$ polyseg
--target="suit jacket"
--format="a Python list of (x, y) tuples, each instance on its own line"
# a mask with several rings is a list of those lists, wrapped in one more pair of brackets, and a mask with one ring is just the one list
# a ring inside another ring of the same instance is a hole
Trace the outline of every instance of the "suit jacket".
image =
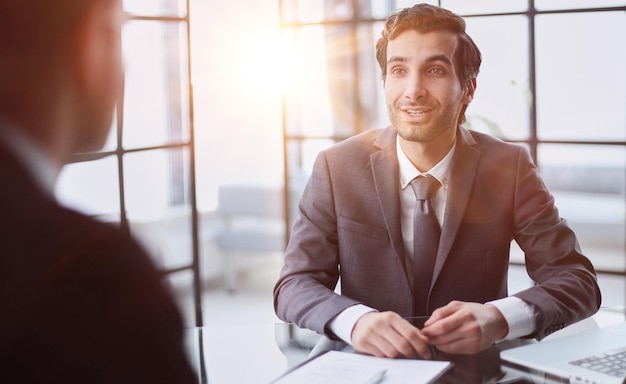
[[(525, 253), (527, 271), (537, 285), (514, 295), (536, 307), (536, 332), (531, 336), (540, 338), (594, 313), (599, 307), (601, 299), (593, 266), (581, 252), (575, 235), (558, 213), (553, 198), (542, 181), (527, 151), (520, 145), (507, 143), (487, 135), (459, 128), (450, 173), (447, 202), (438, 252), (428, 296), (428, 313), (454, 300), (482, 303), (507, 296), (507, 275), (511, 240), (515, 240)], [(299, 218), (295, 223), (286, 252), (284, 265), (274, 291), (274, 304), (278, 318), (321, 333), (329, 333), (326, 327), (331, 319), (349, 306), (361, 303), (382, 311), (393, 311), (403, 316), (413, 316), (412, 292), (407, 275), (400, 223), (399, 177), (394, 130), (390, 128), (368, 131), (342, 142), (319, 154), (299, 205)], [(340, 277), (340, 295), (333, 292)]]
[(197, 378), (187, 360), (182, 343), (182, 321), (174, 302), (162, 284), (160, 276), (143, 250), (130, 238), (113, 226), (96, 221), (59, 205), (38, 187), (23, 168), (0, 143), (0, 295), (0, 383), (197, 383)]

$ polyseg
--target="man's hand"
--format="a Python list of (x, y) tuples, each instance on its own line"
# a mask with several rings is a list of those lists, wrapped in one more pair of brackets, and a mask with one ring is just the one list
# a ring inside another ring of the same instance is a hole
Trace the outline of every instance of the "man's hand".
[(387, 357), (391, 358), (402, 357), (409, 357), (413, 358), (419, 355), (424, 358), (429, 359), (431, 358), (430, 350), (428, 344), (428, 339), (421, 333), (419, 329), (413, 326), (406, 320), (399, 315), (393, 312), (369, 312), (359, 318), (354, 327), (352, 332), (351, 339), (353, 347), (359, 352), (365, 353), (379, 357)]
[(430, 342), (443, 352), (457, 354), (470, 354), (477, 353), (490, 347), (496, 341), (504, 337), (508, 332), (508, 325), (504, 317), (496, 307), (491, 305), (456, 301), (452, 301), (445, 306), (437, 309), (425, 323), (422, 333)]

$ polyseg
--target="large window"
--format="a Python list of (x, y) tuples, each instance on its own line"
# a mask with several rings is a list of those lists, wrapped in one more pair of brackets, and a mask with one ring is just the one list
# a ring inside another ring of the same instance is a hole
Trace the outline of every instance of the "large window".
[(74, 162), (64, 168), (57, 184), (56, 195), (62, 203), (105, 221), (115, 223), (138, 238), (163, 272), (168, 283), (175, 289), (184, 283), (189, 294), (180, 296), (189, 302), (181, 303), (187, 326), (202, 325), (199, 272), (197, 211), (195, 195), (193, 121), (191, 99), (189, 64), (189, 22), (186, 2), (182, 0), (162, 0), (158, 1), (124, 0), (124, 7), (129, 17), (123, 28), (122, 39), (125, 69), (125, 90), (117, 106), (116, 117), (107, 143), (101, 152), (76, 154)]
[[(73, 163), (64, 168), (56, 188), (60, 201), (105, 221), (112, 221), (139, 238), (173, 287), (186, 290), (181, 303), (187, 326), (202, 325), (200, 259), (205, 287), (222, 289), (219, 253), (212, 241), (218, 186), (242, 182), (292, 185), (306, 179), (318, 151), (359, 132), (388, 125), (374, 48), (385, 18), (395, 9), (415, 4), (410, 0), (270, 0), (236, 3), (190, 0), (124, 0), (124, 7), (129, 16), (123, 35), (126, 72), (125, 89), (108, 142), (102, 151), (76, 155)], [(625, 252), (626, 76), (626, 6), (623, 0), (522, 0), (430, 1), (465, 16), (470, 34), (475, 38), (484, 56), (476, 97), (468, 111), (468, 128), (482, 130), (529, 147), (562, 212), (579, 235), (582, 248), (599, 269), (602, 288), (622, 292), (622, 302), (604, 302), (604, 306), (624, 305), (626, 262)], [(514, 250), (513, 263), (521, 263), (521, 251)], [(271, 300), (262, 304), (271, 313)], [(205, 319), (211, 320), (211, 311), (205, 312)]]
[[(57, 196), (61, 202), (97, 218), (117, 224), (140, 240), (161, 270), (179, 305), (187, 327), (274, 318), (270, 299), (238, 309), (233, 307), (246, 297), (242, 278), (240, 295), (224, 295), (224, 264), (221, 251), (215, 242), (216, 233), (223, 224), (216, 213), (219, 186), (244, 183), (282, 185), (283, 169), (280, 98), (281, 94), (280, 68), (273, 59), (280, 54), (280, 26), (278, 18), (278, 1), (272, 0), (238, 3), (197, 0), (123, 0), (128, 17), (123, 32), (125, 72), (125, 90), (116, 112), (117, 117), (103, 151), (76, 155), (73, 162), (64, 168), (57, 185)], [(243, 274), (259, 266), (252, 257), (241, 259), (238, 265)], [(262, 267), (264, 293), (275, 276), (264, 277), (275, 270)], [(255, 280), (248, 285), (256, 290)]]
[[(572, 1), (540, 0), (482, 1), (442, 0), (426, 2), (447, 8), (465, 17), (469, 34), (475, 39), (484, 56), (475, 97), (467, 112), (467, 128), (488, 132), (505, 140), (523, 143), (528, 146), (546, 182), (555, 196), (560, 212), (577, 233), (584, 253), (589, 256), (599, 272), (601, 289), (621, 292), (618, 299), (605, 297), (604, 306), (623, 307), (626, 271), (625, 226), (626, 202), (626, 7), (623, 0), (582, 0)], [(379, 71), (375, 59), (374, 45), (380, 34), (383, 21), (393, 10), (414, 5), (414, 1), (374, 0), (280, 0), (283, 37), (291, 48), (291, 67), (298, 68), (284, 97), (284, 116), (285, 164), (288, 174), (308, 173), (319, 150), (361, 131), (388, 125)], [(521, 264), (524, 260), (521, 251), (513, 246), (512, 264)]]

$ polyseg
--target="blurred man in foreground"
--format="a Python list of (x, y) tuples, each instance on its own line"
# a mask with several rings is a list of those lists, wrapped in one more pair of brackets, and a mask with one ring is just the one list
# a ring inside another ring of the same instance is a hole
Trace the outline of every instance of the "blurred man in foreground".
[(74, 153), (97, 150), (103, 145), (111, 125), (114, 108), (122, 86), (121, 27), (123, 16), (121, 0), (0, 0), (0, 169), (0, 382), (7, 383), (193, 383), (197, 381), (183, 350), (181, 317), (171, 297), (161, 284), (160, 275), (137, 243), (114, 227), (94, 220), (60, 206), (53, 197), (53, 185), (61, 168)]

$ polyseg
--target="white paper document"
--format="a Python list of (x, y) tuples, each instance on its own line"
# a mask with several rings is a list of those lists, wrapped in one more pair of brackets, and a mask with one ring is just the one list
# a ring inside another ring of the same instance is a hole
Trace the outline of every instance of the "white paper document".
[[(409, 359), (395, 359), (381, 358), (355, 353), (330, 351), (307, 362), (277, 379), (271, 384), (367, 384), (371, 383), (390, 384), (423, 384), (428, 383), (438, 377), (451, 366), (451, 362)], [(382, 370), (386, 371), (381, 381), (375, 381), (376, 377)]]

